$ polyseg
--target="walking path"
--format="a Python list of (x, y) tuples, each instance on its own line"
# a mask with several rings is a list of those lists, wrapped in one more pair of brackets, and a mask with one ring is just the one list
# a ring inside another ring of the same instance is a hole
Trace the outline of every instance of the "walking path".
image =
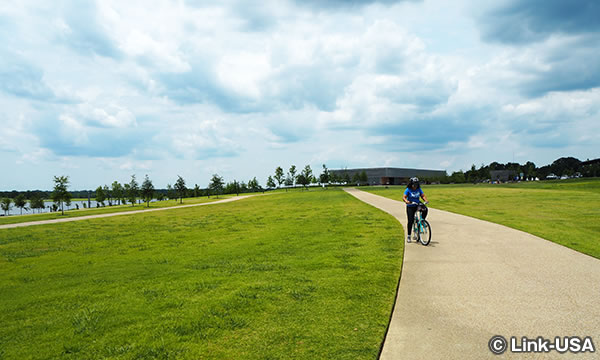
[[(488, 342), (493, 335), (502, 335), (510, 342), (510, 336), (517, 336), (519, 346), (523, 335), (532, 340), (540, 336), (552, 340), (557, 336), (591, 336), (597, 353), (578, 354), (577, 359), (600, 358), (600, 260), (591, 257), (529, 234), (496, 224), (431, 208), (428, 217), (432, 227), (432, 241), (427, 247), (413, 243), (406, 244), (402, 271), (396, 303), (380, 359), (474, 359), (516, 357), (520, 359), (536, 358), (571, 358), (573, 354), (560, 354), (554, 351), (546, 354), (511, 354), (510, 349), (502, 356), (493, 355), (488, 348)], [(404, 203), (354, 189), (344, 189), (351, 195), (394, 216), (406, 227), (406, 215)]]
[(108, 217), (143, 213), (150, 212), (185, 208), (190, 207), (209, 205), (231, 202), (257, 195), (242, 195), (244, 196), (239, 196), (211, 202), (195, 204), (174, 206), (170, 207), (140, 210), (128, 211), (104, 214), (92, 215), (76, 217), (66, 218), (47, 220), (27, 222), (12, 224), (0, 225), (0, 229), (12, 228), (29, 226), (38, 225), (58, 223), (85, 220)]

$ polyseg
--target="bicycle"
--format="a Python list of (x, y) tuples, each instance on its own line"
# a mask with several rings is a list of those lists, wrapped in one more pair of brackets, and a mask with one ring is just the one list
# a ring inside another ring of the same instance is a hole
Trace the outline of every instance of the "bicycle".
[(422, 210), (425, 205), (422, 203), (415, 203), (411, 203), (419, 206), (415, 213), (415, 217), (413, 225), (413, 236), (416, 236), (416, 240), (422, 244), (422, 245), (426, 246), (430, 243), (431, 239), (431, 227), (428, 221), (422, 218)]

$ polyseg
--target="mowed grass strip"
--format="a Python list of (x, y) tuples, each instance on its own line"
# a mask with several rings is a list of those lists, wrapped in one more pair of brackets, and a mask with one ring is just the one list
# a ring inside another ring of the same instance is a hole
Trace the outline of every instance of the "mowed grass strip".
[[(600, 259), (600, 179), (595, 179), (534, 182), (496, 185), (441, 185), (423, 186), (431, 207), (486, 220), (530, 233)], [(364, 188), (369, 192), (401, 201), (405, 187), (388, 187), (377, 187)], [(432, 226), (435, 235), (435, 222)]]
[(32, 227), (0, 230), (0, 352), (5, 358), (144, 359), (156, 358), (207, 359), (376, 359), (389, 320), (401, 267), (403, 233), (400, 224), (391, 217), (353, 198), (338, 188), (255, 197), (237, 202), (120, 217)]
[(64, 216), (61, 211), (48, 213), (18, 215), (4, 216), (0, 216), (0, 225), (47, 220), (94, 215), (112, 213), (149, 209), (172, 207), (181, 205), (186, 205), (204, 203), (216, 201), (231, 197), (234, 195), (220, 195), (219, 198), (212, 196), (209, 198), (205, 197), (191, 198), (184, 198), (183, 204), (180, 204), (180, 200), (170, 200), (151, 202), (149, 207), (146, 207), (146, 203), (131, 205), (132, 204), (110, 206), (95, 208), (82, 208), (75, 210), (73, 204), (70, 210), (65, 209)]

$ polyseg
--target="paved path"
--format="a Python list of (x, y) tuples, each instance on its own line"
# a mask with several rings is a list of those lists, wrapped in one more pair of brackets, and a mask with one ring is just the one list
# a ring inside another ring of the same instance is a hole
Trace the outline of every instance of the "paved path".
[(1, 225), (0, 224), (0, 229), (12, 228), (29, 226), (38, 225), (58, 223), (85, 220), (108, 217), (143, 213), (157, 211), (170, 210), (191, 207), (209, 205), (231, 202), (258, 195), (242, 195), (244, 196), (239, 196), (211, 202), (195, 204), (174, 206), (170, 207), (140, 210), (128, 211), (104, 214), (92, 215), (76, 217), (47, 220)]
[[(573, 358), (573, 354), (560, 355), (556, 352), (545, 354), (508, 354), (494, 356), (488, 349), (488, 340), (495, 335), (535, 338), (539, 336), (552, 339), (556, 336), (592, 336), (596, 354), (580, 354), (576, 359), (600, 358), (600, 260), (591, 257), (529, 234), (499, 225), (430, 208), (428, 219), (432, 226), (432, 243), (427, 247), (413, 243), (406, 245), (399, 289), (393, 315), (380, 359), (470, 359), (515, 357), (520, 359), (531, 358)], [(401, 202), (353, 189), (345, 190), (361, 200), (391, 214), (406, 226), (405, 205)]]

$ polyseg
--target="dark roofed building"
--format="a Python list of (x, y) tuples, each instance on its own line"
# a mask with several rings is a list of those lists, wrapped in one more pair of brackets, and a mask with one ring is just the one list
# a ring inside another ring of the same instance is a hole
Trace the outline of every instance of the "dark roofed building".
[(516, 175), (516, 172), (512, 170), (490, 170), (490, 176), (492, 181), (500, 181), (505, 182), (511, 180), (513, 180)]
[(442, 177), (446, 176), (446, 170), (436, 170), (416, 169), (398, 168), (384, 167), (382, 168), (362, 168), (352, 169), (330, 170), (331, 173), (335, 173), (339, 177), (344, 178), (347, 173), (351, 180), (355, 174), (365, 172), (367, 176), (369, 185), (399, 185), (408, 183), (409, 179), (414, 176), (424, 179), (430, 178), (429, 179)]

